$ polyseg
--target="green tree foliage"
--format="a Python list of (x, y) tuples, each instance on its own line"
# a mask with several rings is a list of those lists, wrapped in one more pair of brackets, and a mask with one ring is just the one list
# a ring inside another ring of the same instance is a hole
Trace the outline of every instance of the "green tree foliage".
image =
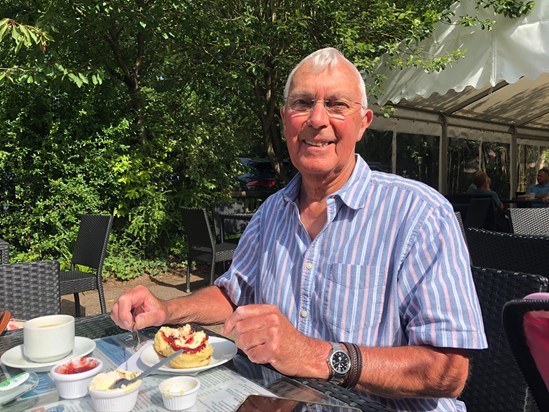
[[(255, 151), (267, 153), (278, 172), (283, 176), (282, 161), (286, 156), (279, 115), (284, 81), (292, 66), (313, 50), (327, 46), (338, 47), (367, 74), (380, 56), (409, 48), (409, 60), (395, 64), (421, 64), (440, 67), (455, 55), (432, 62), (412, 47), (429, 34), (437, 22), (447, 19), (450, 0), (355, 0), (298, 2), (283, 0), (210, 0), (175, 2), (152, 0), (129, 0), (116, 2), (53, 0), (4, 0), (0, 6), (0, 191), (5, 209), (0, 216), (1, 233), (18, 251), (16, 259), (61, 258), (66, 263), (81, 213), (113, 212), (116, 217), (106, 269), (123, 278), (141, 273), (140, 261), (179, 257), (183, 248), (179, 206), (206, 206), (229, 196), (237, 169), (236, 157)], [(511, 15), (528, 11), (528, 2), (506, 0), (478, 0), (479, 7), (493, 7)], [(474, 15), (465, 23), (475, 24)]]

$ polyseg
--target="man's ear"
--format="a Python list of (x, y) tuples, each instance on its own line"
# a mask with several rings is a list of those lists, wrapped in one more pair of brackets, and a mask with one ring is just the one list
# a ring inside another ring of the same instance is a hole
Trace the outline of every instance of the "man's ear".
[(361, 121), (361, 125), (360, 132), (357, 138), (357, 142), (361, 140), (364, 134), (366, 129), (369, 127), (373, 120), (373, 111), (370, 109), (365, 109), (365, 113)]

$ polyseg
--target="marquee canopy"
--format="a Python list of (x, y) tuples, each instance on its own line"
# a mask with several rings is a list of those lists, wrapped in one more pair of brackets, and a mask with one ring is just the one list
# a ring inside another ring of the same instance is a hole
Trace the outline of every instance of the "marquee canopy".
[(388, 77), (382, 85), (382, 94), (376, 103), (383, 105), (390, 102), (396, 106), (397, 112), (410, 109), (442, 114), (457, 119), (470, 119), (484, 124), (503, 125), (514, 128), (519, 137), (549, 140), (549, 1), (538, 0), (529, 15), (514, 19), (495, 14), (491, 8), (475, 11), (475, 1), (460, 1), (453, 5), (456, 16), (475, 15), (482, 19), (488, 18), (497, 22), (491, 31), (483, 30), (479, 27), (467, 27), (457, 24), (439, 24), (432, 36), (422, 44), (424, 49), (434, 56), (442, 56), (451, 50), (462, 49), (466, 56), (440, 72), (428, 73), (418, 67), (400, 70), (388, 70), (382, 64), (378, 69)]

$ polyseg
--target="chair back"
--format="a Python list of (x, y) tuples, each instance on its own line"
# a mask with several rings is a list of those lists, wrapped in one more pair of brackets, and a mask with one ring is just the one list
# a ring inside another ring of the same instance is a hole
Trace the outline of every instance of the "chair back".
[(2, 239), (0, 239), (0, 264), (7, 264), (9, 261), (9, 246), (8, 242), (7, 242)]
[(467, 241), (472, 263), (475, 266), (543, 275), (549, 278), (549, 237), (520, 235), (497, 232), (474, 228), (468, 228), (466, 231)]
[(208, 215), (205, 208), (193, 208), (183, 207), (182, 221), (190, 248), (197, 249), (202, 249), (206, 251), (210, 251), (214, 249), (215, 245), (215, 238), (211, 228)]
[(94, 269), (100, 274), (102, 270), (102, 266), (105, 258), (107, 246), (112, 224), (113, 215), (83, 215), (81, 218), (79, 229), (72, 256), (71, 265), (82, 265)]
[(59, 261), (37, 261), (24, 263), (4, 264), (0, 265), (0, 310), (9, 310), (14, 318), (26, 320), (45, 315), (58, 314), (60, 310), (59, 271)]
[(491, 197), (472, 197), (470, 201), (464, 223), (466, 228), (483, 228), (491, 230), (495, 230), (495, 217), (493, 201)]
[(460, 212), (462, 220), (464, 222), (467, 216), (467, 213), (472, 196), (470, 194), (462, 193), (455, 193), (451, 194), (445, 195), (446, 199), (451, 203), (453, 208), (455, 212)]
[(502, 314), (504, 327), (508, 342), (517, 363), (533, 395), (539, 410), (544, 411), (549, 411), (549, 293), (537, 293), (522, 299), (511, 300), (504, 305)]
[(549, 235), (549, 208), (511, 208), (509, 211), (513, 232), (515, 234), (538, 235)]
[(541, 276), (516, 272), (472, 267), (472, 273), (482, 313), (485, 330), (488, 342), (488, 349), (474, 353), (471, 358), (471, 365), (470, 376), (465, 388), (460, 397), (466, 404), (468, 412), (503, 411), (516, 411), (533, 410), (527, 396), (527, 385), (515, 363), (504, 332), (501, 314), (505, 303), (513, 299), (519, 298), (531, 293), (546, 291), (549, 282), (547, 278)]
[(212, 214), (216, 238), (219, 237), (221, 233), (221, 223), (223, 220), (223, 230), (224, 236), (230, 235), (241, 234), (244, 230), (249, 222), (245, 220), (231, 219), (221, 219), (219, 215), (221, 214), (240, 213), (245, 213), (246, 211), (244, 204), (236, 202), (238, 203), (224, 204), (217, 204), (212, 207)]

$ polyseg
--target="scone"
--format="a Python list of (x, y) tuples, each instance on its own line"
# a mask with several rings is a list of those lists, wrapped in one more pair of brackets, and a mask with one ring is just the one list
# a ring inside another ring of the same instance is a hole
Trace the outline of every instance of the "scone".
[(154, 349), (160, 355), (165, 357), (169, 356), (179, 349), (183, 348), (183, 352), (170, 361), (170, 366), (174, 368), (181, 369), (198, 367), (208, 365), (213, 354), (213, 349), (209, 342), (206, 333), (202, 331), (195, 332), (189, 324), (186, 324), (179, 328), (161, 327), (155, 335), (154, 342)]

